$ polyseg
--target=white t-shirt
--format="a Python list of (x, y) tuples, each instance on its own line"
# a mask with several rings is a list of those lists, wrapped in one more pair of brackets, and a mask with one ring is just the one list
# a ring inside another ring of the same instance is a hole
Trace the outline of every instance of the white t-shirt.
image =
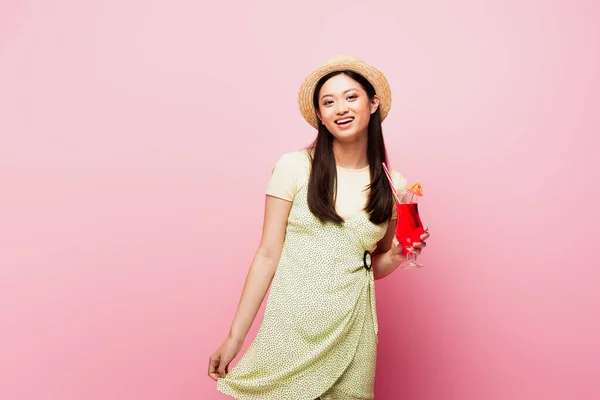
[[(356, 170), (347, 169), (337, 166), (337, 194), (335, 208), (337, 213), (345, 220), (352, 218), (362, 211), (367, 206), (369, 191), (366, 186), (370, 183), (370, 166)], [(266, 194), (286, 200), (292, 201), (298, 191), (306, 182), (305, 162), (308, 156), (305, 150), (301, 150), (283, 154), (276, 163), (266, 190)], [(393, 169), (389, 169), (396, 189), (401, 197), (406, 193), (407, 179)], [(396, 219), (397, 211), (394, 205), (392, 219)]]

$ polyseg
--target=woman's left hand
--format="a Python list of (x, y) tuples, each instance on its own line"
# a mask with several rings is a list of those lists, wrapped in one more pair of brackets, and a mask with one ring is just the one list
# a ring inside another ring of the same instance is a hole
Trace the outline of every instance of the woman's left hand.
[(416, 255), (420, 255), (422, 250), (422, 249), (426, 247), (426, 240), (431, 236), (428, 232), (428, 227), (424, 227), (424, 229), (425, 233), (424, 233), (420, 236), (421, 240), (420, 242), (414, 242), (413, 244), (413, 248), (411, 249)]
[(402, 263), (407, 260), (406, 250), (417, 255), (417, 256), (421, 254), (423, 248), (426, 247), (426, 240), (431, 236), (428, 232), (428, 228), (424, 226), (424, 233), (420, 237), (421, 241), (413, 243), (413, 247), (411, 247), (405, 250), (403, 246), (400, 245), (396, 237), (394, 235), (392, 242), (391, 248), (389, 252), (388, 252), (391, 262), (395, 269), (397, 267)]

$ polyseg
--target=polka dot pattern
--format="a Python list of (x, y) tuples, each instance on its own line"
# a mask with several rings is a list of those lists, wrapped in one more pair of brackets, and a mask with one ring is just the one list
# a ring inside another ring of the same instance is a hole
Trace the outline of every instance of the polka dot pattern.
[[(320, 222), (309, 210), (307, 202), (307, 183), (304, 183), (293, 199), (280, 261), (272, 281), (263, 319), (256, 337), (245, 353), (224, 378), (218, 379), (217, 390), (239, 400), (291, 399), (302, 400), (373, 399), (377, 338), (377, 320), (373, 272), (364, 267), (363, 258), (365, 250), (372, 252), (386, 231), (388, 224), (374, 225), (363, 212), (339, 225)], [(305, 174), (309, 174), (309, 159), (305, 163)]]

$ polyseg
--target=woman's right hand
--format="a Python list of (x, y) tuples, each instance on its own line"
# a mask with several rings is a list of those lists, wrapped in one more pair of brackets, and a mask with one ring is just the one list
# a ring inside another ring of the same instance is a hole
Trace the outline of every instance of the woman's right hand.
[(228, 372), (229, 365), (232, 360), (239, 352), (244, 341), (229, 336), (228, 337), (215, 353), (210, 357), (209, 362), (208, 374), (213, 380), (217, 381), (219, 377), (224, 377)]

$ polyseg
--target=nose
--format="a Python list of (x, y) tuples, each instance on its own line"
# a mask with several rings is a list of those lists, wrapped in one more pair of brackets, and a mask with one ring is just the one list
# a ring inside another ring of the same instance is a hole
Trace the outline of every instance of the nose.
[(348, 110), (347, 105), (343, 102), (339, 102), (337, 106), (336, 113), (340, 115), (341, 115), (345, 114)]

